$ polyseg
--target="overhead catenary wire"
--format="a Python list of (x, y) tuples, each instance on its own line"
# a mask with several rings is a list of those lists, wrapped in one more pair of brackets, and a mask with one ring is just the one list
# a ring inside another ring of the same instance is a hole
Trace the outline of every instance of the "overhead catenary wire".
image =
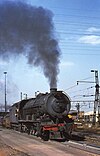
[[(57, 27), (56, 32), (56, 33), (60, 35), (60, 39), (59, 45), (63, 53), (63, 55), (73, 55), (96, 56), (100, 56), (100, 51), (99, 53), (100, 45), (99, 41), (96, 45), (96, 43), (85, 43), (77, 40), (83, 36), (91, 36), (89, 37), (96, 36), (100, 41), (100, 27), (99, 29), (100, 24), (99, 20), (96, 19), (100, 19), (98, 18), (100, 17), (93, 14), (83, 15), (76, 14), (78, 13), (76, 11), (75, 14), (66, 12), (62, 13), (56, 12), (55, 15), (55, 21), (54, 21)], [(89, 32), (88, 29), (90, 27), (95, 27), (99, 30), (93, 32)], [(65, 37), (63, 40), (63, 35), (66, 36), (66, 40), (65, 42)], [(81, 52), (75, 52), (76, 50)], [(89, 53), (85, 52), (85, 51), (91, 52)], [(78, 20), (73, 20), (73, 18), (76, 19)], [(74, 43), (74, 46), (71, 45)], [(73, 37), (77, 37), (76, 39)], [(94, 49), (95, 51), (95, 52), (93, 51)], [(60, 7), (59, 10), (61, 9)], [(72, 37), (74, 38), (69, 38)], [(66, 52), (64, 51), (67, 50)], [(84, 53), (82, 52), (83, 51), (84, 51)], [(76, 8), (75, 10), (77, 10)], [(73, 51), (74, 49), (74, 53)]]

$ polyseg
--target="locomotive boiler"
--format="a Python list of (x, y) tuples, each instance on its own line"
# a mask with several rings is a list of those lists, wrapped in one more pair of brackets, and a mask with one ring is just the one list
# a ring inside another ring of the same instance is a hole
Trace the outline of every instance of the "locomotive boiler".
[[(56, 123), (56, 119), (61, 119), (63, 118), (69, 113), (71, 105), (69, 97), (65, 95), (65, 94), (61, 92), (63, 91), (57, 91), (57, 89), (52, 89), (51, 88), (50, 93), (46, 93), (44, 94), (42, 93), (38, 94), (36, 98), (31, 100), (27, 102), (23, 109), (24, 111), (24, 115), (26, 116), (31, 114), (32, 116), (32, 113), (35, 119), (36, 119), (41, 116), (45, 115), (49, 115)], [(31, 111), (30, 109), (31, 107)]]

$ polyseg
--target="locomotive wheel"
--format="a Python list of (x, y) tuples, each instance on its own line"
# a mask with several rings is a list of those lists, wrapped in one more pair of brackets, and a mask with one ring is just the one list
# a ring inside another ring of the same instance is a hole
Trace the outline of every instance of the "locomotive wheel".
[(63, 135), (68, 142), (70, 137), (71, 138), (69, 133), (63, 132)]
[(41, 137), (44, 141), (48, 141), (49, 139), (50, 132), (46, 130), (47, 131), (42, 131), (41, 133)]

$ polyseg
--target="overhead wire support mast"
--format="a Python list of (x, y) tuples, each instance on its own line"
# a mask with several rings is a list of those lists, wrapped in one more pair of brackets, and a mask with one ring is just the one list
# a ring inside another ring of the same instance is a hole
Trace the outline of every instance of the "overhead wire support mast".
[(100, 103), (99, 90), (99, 84), (98, 71), (96, 70), (92, 70), (90, 71), (95, 73), (95, 84), (96, 82), (95, 90), (95, 95), (94, 108), (93, 122), (94, 126), (96, 122), (96, 115), (97, 105), (98, 107), (98, 123), (100, 126)]
[(95, 87), (95, 94), (94, 107), (93, 120), (93, 125), (97, 124), (96, 123), (96, 115), (97, 105), (98, 107), (98, 123), (100, 126), (100, 103), (99, 90), (99, 84), (98, 71), (96, 70), (92, 70), (90, 71), (95, 73), (95, 81), (94, 82), (92, 81), (77, 81), (77, 85), (80, 83), (78, 82), (89, 83), (95, 83), (96, 84)]

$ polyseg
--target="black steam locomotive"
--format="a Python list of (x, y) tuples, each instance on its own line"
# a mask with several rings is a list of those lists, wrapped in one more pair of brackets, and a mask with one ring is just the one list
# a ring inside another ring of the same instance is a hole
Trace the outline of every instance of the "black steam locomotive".
[(61, 91), (57, 91), (57, 89), (53, 88), (51, 90), (50, 88), (50, 93), (48, 93), (42, 94), (44, 93), (40, 93), (35, 97), (37, 98), (26, 99), (28, 100), (23, 100), (11, 106), (10, 111), (8, 116), (9, 116), (10, 123), (10, 127), (15, 129), (15, 128), (23, 132), (26, 131), (27, 131), (29, 135), (30, 133), (40, 137), (44, 140), (48, 140), (51, 138), (56, 138), (60, 136), (62, 138), (67, 138), (67, 136), (71, 134), (73, 126), (73, 120), (67, 116), (70, 110), (71, 105), (70, 98), (65, 94)]

